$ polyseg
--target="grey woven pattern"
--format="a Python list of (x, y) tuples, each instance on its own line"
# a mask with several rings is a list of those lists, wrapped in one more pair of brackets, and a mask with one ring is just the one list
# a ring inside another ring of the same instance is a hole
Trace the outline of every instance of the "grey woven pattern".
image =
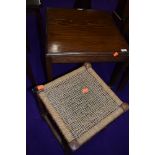
[[(52, 86), (44, 91), (50, 101), (52, 105), (60, 115), (72, 134), (74, 138), (77, 138), (94, 126), (109, 114), (118, 108), (118, 105), (111, 97), (103, 88), (92, 75), (90, 75), (88, 71), (84, 71), (84, 72), (72, 77), (65, 81), (60, 82), (60, 83), (53, 87)], [(87, 92), (89, 93), (82, 93), (83, 88), (84, 88), (87, 87), (89, 91)]]

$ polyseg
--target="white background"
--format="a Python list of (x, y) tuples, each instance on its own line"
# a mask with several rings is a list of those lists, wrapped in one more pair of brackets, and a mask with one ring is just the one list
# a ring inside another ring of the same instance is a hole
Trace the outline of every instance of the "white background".
[[(14, 0), (10, 1), (1, 1), (0, 4), (0, 155), (22, 155), (26, 154), (26, 5), (24, 0)], [(130, 33), (130, 49), (130, 94), (130, 133), (130, 155), (155, 155), (155, 72), (155, 8), (155, 1), (147, 0), (130, 0), (130, 19), (129, 23)]]

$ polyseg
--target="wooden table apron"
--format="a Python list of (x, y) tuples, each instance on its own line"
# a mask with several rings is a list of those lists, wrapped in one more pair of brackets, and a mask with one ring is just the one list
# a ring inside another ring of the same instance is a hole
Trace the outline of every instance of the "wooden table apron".
[[(91, 10), (91, 9), (86, 10), (66, 9), (53, 9), (49, 8), (47, 11), (47, 25), (46, 32), (47, 38), (46, 47), (47, 47), (45, 56), (46, 58), (46, 65), (47, 75), (49, 82), (52, 78), (51, 74), (52, 72), (52, 68), (51, 63), (71, 63), (92, 62), (124, 62), (128, 61), (128, 52), (121, 52), (121, 49), (128, 49), (128, 45), (118, 29), (117, 28), (111, 14), (107, 12)], [(117, 52), (120, 54), (115, 58), (112, 53)]]

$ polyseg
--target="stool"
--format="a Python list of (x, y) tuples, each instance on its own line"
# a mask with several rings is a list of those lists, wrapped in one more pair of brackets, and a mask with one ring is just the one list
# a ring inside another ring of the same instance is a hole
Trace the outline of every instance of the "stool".
[(36, 94), (44, 108), (44, 113), (43, 115), (45, 119), (61, 144), (66, 144), (62, 147), (66, 147), (73, 151), (78, 149), (82, 145), (100, 131), (122, 114), (128, 110), (128, 105), (119, 99), (116, 95), (102, 79), (98, 75), (92, 68), (90, 64), (86, 63), (85, 65), (59, 78), (44, 85), (37, 86), (35, 89)]

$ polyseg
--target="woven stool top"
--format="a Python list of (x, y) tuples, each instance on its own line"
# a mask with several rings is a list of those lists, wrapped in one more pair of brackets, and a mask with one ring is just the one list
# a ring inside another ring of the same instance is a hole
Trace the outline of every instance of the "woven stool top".
[(39, 91), (38, 95), (47, 109), (49, 113), (56, 123), (69, 144), (72, 150), (76, 150), (81, 145), (89, 139), (103, 128), (112, 121), (127, 110), (128, 106), (122, 102), (96, 73), (91, 67), (91, 65), (87, 64), (86, 65), (53, 81), (49, 83), (44, 85), (44, 91)]

